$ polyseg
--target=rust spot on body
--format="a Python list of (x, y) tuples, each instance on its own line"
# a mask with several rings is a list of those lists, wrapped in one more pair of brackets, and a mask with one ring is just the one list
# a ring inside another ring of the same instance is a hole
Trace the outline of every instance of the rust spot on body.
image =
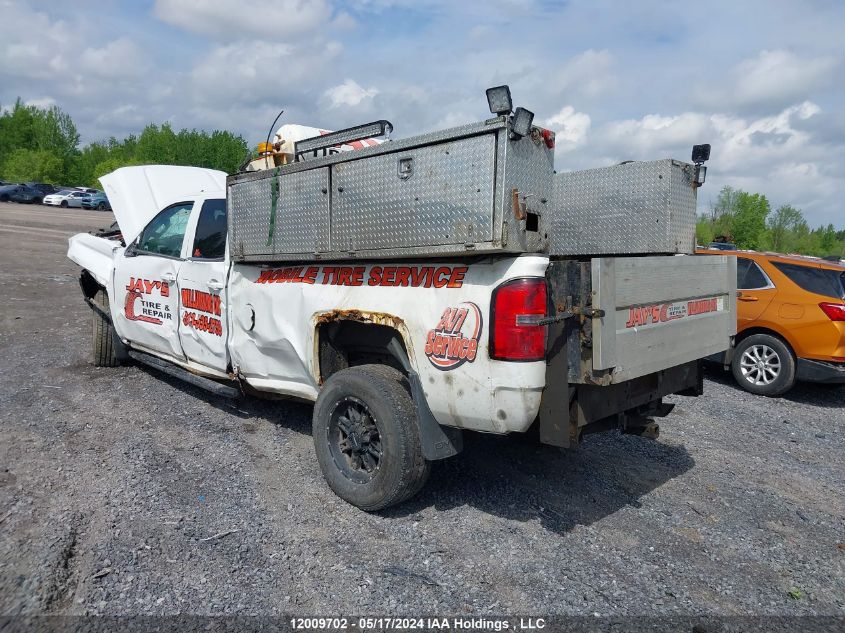
[(405, 324), (402, 319), (393, 315), (379, 312), (363, 311), (355, 309), (339, 309), (317, 315), (316, 320), (316, 324), (324, 324), (339, 320), (349, 320), (366, 323), (370, 323), (388, 326), (401, 330), (405, 328)]

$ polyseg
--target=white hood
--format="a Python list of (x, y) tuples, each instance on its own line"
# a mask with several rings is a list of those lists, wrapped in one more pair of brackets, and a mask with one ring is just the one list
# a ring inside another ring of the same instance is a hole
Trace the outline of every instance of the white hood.
[(112, 207), (113, 212), (126, 244), (132, 242), (152, 218), (160, 211), (171, 204), (192, 200), (199, 194), (206, 196), (218, 194), (225, 198), (226, 184), (226, 176), (224, 172), (205, 168), (165, 165), (147, 165), (120, 168), (100, 178), (102, 185)]

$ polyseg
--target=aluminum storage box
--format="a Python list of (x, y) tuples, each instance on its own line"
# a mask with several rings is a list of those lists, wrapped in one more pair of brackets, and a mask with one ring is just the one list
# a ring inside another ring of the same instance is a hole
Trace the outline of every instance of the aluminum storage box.
[(282, 261), (465, 255), (471, 253), (512, 252), (543, 252), (547, 247), (546, 215), (551, 207), (553, 180), (553, 153), (536, 129), (530, 136), (512, 140), (505, 117), (497, 117), (481, 123), (382, 144), (378, 146), (289, 164), (270, 170), (238, 174), (228, 178), (229, 228), (231, 255), (237, 261)]
[(667, 159), (647, 162), (630, 162), (610, 167), (563, 173), (554, 176), (554, 203), (551, 210), (549, 252), (553, 255), (603, 255), (626, 254), (693, 253), (695, 245), (696, 191), (693, 185), (694, 166), (680, 161)]

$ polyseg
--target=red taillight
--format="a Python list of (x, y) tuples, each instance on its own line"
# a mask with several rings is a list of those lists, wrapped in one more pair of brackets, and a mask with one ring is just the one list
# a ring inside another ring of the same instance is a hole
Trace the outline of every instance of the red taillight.
[(839, 304), (823, 302), (818, 305), (826, 315), (833, 321), (845, 321), (845, 304)]
[(490, 357), (497, 360), (516, 361), (538, 361), (545, 359), (546, 337), (547, 327), (535, 324), (546, 315), (547, 290), (545, 280), (540, 278), (526, 278), (508, 281), (496, 288), (493, 292), (491, 314)]
[(548, 149), (555, 149), (555, 134), (553, 131), (546, 129), (541, 129), (541, 133), (542, 137)]

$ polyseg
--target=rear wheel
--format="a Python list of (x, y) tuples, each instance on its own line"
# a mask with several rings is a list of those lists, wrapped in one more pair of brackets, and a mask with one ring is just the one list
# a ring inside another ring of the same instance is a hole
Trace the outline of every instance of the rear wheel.
[[(119, 364), (114, 347), (114, 330), (112, 324), (108, 321), (97, 311), (93, 310), (92, 346), (93, 362), (96, 367), (114, 367)], [(109, 314), (109, 300), (105, 289), (101, 288), (93, 298), (94, 303)]]
[(32, 199), (32, 203), (37, 204), (42, 204), (43, 200), (40, 198), (37, 197)]
[(7, 194), (3, 194), (1, 195), (0, 196), (0, 202), (7, 202), (9, 201), (9, 197)]
[(735, 378), (742, 388), (752, 393), (767, 396), (777, 396), (786, 392), (794, 386), (796, 373), (796, 362), (791, 350), (780, 338), (767, 334), (754, 334), (744, 339), (737, 345), (732, 362), (732, 371)]
[(365, 365), (338, 371), (325, 382), (315, 405), (313, 419), (313, 436), (317, 458), (328, 485), (342, 499), (366, 511), (375, 511), (400, 503), (416, 494), (426, 482), (430, 472), (430, 464), (422, 455), (415, 407), (404, 376), (396, 369), (382, 365)]

